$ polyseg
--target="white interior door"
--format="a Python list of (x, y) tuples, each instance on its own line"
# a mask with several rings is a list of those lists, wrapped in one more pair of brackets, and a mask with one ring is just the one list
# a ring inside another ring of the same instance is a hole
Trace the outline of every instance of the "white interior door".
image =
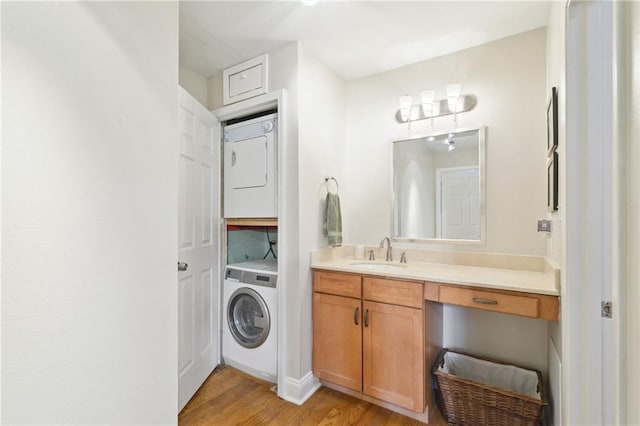
[(216, 118), (184, 90), (180, 88), (179, 188), (178, 241), (179, 260), (184, 266), (178, 276), (179, 324), (179, 384), (179, 411), (183, 408), (220, 361), (218, 335), (220, 278), (219, 269), (219, 155), (220, 125)]
[(438, 238), (453, 239), (480, 239), (479, 188), (479, 171), (477, 167), (459, 167), (460, 168), (437, 169), (436, 174), (436, 195), (438, 199), (436, 215)]

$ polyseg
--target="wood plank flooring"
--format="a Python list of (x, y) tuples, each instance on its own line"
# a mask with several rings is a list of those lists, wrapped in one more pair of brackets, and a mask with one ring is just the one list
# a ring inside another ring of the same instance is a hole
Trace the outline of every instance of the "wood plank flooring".
[[(273, 385), (243, 373), (229, 366), (220, 366), (210, 376), (179, 415), (178, 422), (180, 426), (213, 425), (378, 425), (422, 425), (419, 422), (375, 405), (324, 387), (320, 389), (301, 407), (278, 398), (276, 394), (270, 390)], [(440, 417), (432, 424), (436, 426), (445, 426), (446, 422)]]

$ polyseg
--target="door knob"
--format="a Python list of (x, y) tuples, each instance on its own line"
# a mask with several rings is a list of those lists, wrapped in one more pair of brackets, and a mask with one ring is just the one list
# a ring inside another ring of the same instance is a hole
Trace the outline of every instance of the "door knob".
[(181, 262), (178, 261), (178, 271), (186, 271), (188, 269), (188, 265), (187, 263)]

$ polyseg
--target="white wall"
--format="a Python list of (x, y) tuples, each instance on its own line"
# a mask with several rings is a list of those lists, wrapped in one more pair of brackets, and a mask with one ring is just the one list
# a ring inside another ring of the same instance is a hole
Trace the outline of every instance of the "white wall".
[(179, 66), (179, 85), (200, 102), (203, 106), (207, 107), (208, 103), (208, 79), (205, 77), (183, 66)]
[[(223, 106), (223, 88), (222, 86), (223, 82), (222, 69), (208, 77), (207, 81), (208, 93), (207, 100), (208, 104), (207, 105), (210, 110), (214, 110)], [(269, 90), (273, 90), (272, 88)]]
[[(550, 13), (547, 27), (546, 48), (546, 88), (545, 92), (549, 98), (553, 86), (558, 88), (558, 146), (556, 150), (559, 155), (559, 182), (558, 186), (559, 208), (557, 212), (547, 213), (552, 222), (552, 233), (547, 239), (547, 247), (546, 256), (552, 260), (561, 270), (561, 288), (565, 288), (566, 282), (565, 253), (565, 230), (564, 226), (566, 215), (566, 130), (566, 116), (565, 101), (566, 97), (565, 76), (565, 5), (561, 2), (552, 2), (550, 6)], [(550, 372), (557, 372), (559, 375), (550, 375), (550, 400), (553, 413), (553, 424), (558, 425), (562, 424), (561, 389), (561, 365), (549, 366)], [(562, 325), (560, 321), (549, 321), (549, 335), (558, 354), (550, 353), (550, 362), (556, 362), (562, 359)]]
[(443, 309), (443, 347), (454, 348), (472, 353), (510, 362), (519, 365), (538, 369), (546, 376), (548, 358), (547, 337), (547, 321), (461, 307), (444, 304)]
[(291, 400), (297, 400), (301, 397), (299, 385), (301, 366), (301, 319), (299, 271), (299, 233), (298, 198), (299, 186), (298, 169), (299, 163), (298, 152), (299, 136), (298, 132), (299, 73), (299, 55), (297, 43), (292, 43), (269, 53), (269, 90), (287, 89), (286, 108), (286, 138), (280, 138), (278, 147), (280, 191), (278, 195), (279, 226), (278, 233), (279, 270), (281, 275), (279, 291), (286, 291), (284, 298), (280, 297), (279, 312), (281, 324), (279, 338), (285, 345), (278, 344), (281, 349), (284, 345), (285, 351), (277, 354), (281, 359), (279, 365), (285, 367), (277, 372), (279, 376), (284, 375), (285, 388), (278, 390)]
[[(399, 95), (410, 94), (417, 100), (422, 89), (436, 89), (438, 99), (444, 98), (446, 84), (456, 82), (463, 83), (463, 92), (476, 95), (479, 103), (474, 110), (458, 116), (458, 128), (474, 128), (487, 125), (486, 192), (487, 213), (486, 226), (486, 245), (468, 246), (422, 245), (429, 248), (539, 255), (545, 254), (545, 237), (536, 233), (536, 220), (546, 214), (546, 161), (545, 30), (539, 29), (348, 83), (348, 116), (347, 125), (349, 200), (348, 221), (355, 225), (347, 230), (347, 242), (352, 243), (377, 244), (391, 229), (390, 169), (391, 165), (389, 143), (409, 136), (407, 125), (395, 122)], [(453, 118), (449, 116), (435, 119), (435, 132), (452, 130)], [(428, 119), (412, 124), (413, 134), (431, 133)]]
[[(299, 49), (299, 80), (300, 84), (299, 111), (299, 225), (299, 282), (295, 284), (299, 292), (301, 344), (301, 375), (311, 372), (312, 332), (311, 316), (312, 286), (311, 273), (309, 266), (311, 249), (328, 247), (327, 239), (321, 234), (324, 215), (324, 204), (327, 188), (324, 180), (324, 176), (334, 176), (339, 183), (339, 192), (342, 197), (347, 190), (347, 169), (345, 135), (346, 125), (346, 87), (344, 82), (329, 68), (318, 60), (301, 45)], [(351, 207), (351, 200), (341, 197), (341, 205), (343, 213), (343, 230), (349, 229), (351, 224), (345, 212)], [(330, 182), (331, 191), (335, 191), (334, 183)]]
[(558, 119), (559, 141), (556, 151), (559, 155), (559, 208), (557, 212), (549, 213), (549, 217), (552, 221), (552, 234), (548, 239), (546, 255), (562, 267), (564, 263), (564, 225), (566, 202), (566, 184), (565, 175), (566, 153), (565, 149), (566, 129), (565, 100), (566, 96), (565, 77), (565, 5), (561, 2), (552, 2), (550, 6), (550, 13), (547, 29), (546, 52), (546, 90), (547, 102), (551, 95), (552, 86), (558, 88)]
[(177, 122), (178, 100), (178, 8), (176, 3), (50, 3), (2, 2), (2, 210), (2, 424), (169, 424), (177, 421)]
[(626, 257), (623, 261), (626, 268), (626, 311), (623, 321), (627, 325), (622, 338), (626, 341), (626, 365), (625, 363), (626, 388), (622, 390), (623, 406), (627, 411), (623, 415), (628, 424), (640, 424), (640, 386), (640, 364), (636, 361), (640, 359), (640, 284), (640, 262), (640, 222), (638, 215), (640, 208), (640, 55), (640, 5), (634, 2), (622, 5), (626, 25), (621, 26), (626, 42), (626, 54), (617, 59), (626, 65), (627, 85), (620, 89), (630, 94), (624, 101), (627, 107), (621, 111), (632, 111), (627, 118), (627, 147), (626, 180), (627, 184), (626, 228), (627, 234)]

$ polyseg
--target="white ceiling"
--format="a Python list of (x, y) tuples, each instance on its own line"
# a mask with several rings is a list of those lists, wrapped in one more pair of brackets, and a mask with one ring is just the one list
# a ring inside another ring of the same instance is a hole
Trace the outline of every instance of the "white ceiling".
[(293, 41), (299, 41), (315, 56), (346, 80), (355, 79), (400, 67), (541, 27), (546, 25), (549, 11), (549, 3), (545, 1), (505, 1), (499, 2), (461, 1), (336, 1), (322, 0), (314, 6), (304, 6), (298, 0), (288, 1), (186, 1), (180, 0), (180, 64), (204, 76), (210, 76), (217, 71), (278, 48)]

